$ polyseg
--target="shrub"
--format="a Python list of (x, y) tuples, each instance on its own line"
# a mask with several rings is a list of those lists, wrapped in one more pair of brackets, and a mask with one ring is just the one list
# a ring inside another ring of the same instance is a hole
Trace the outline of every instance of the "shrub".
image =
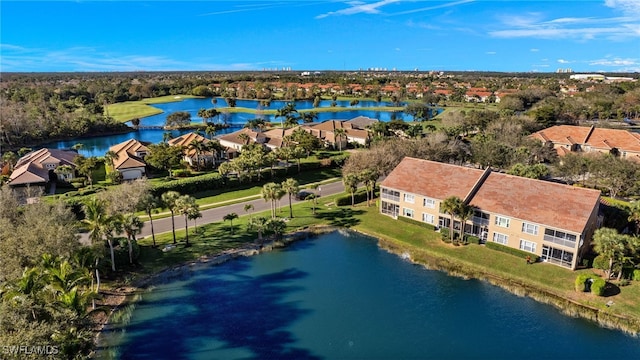
[(467, 242), (472, 244), (476, 244), (476, 245), (480, 244), (480, 238), (476, 236), (468, 235), (466, 237)]
[(154, 195), (158, 196), (168, 191), (176, 191), (183, 194), (191, 194), (200, 191), (214, 189), (222, 187), (224, 183), (222, 177), (217, 173), (212, 173), (199, 176), (168, 181), (164, 183), (158, 184), (153, 187), (153, 191)]
[(398, 220), (411, 224), (419, 226), (433, 231), (436, 228), (432, 225), (424, 222), (419, 221), (403, 216), (398, 216)]
[(632, 274), (632, 279), (636, 281), (640, 281), (640, 269), (635, 269)]
[[(447, 228), (441, 228), (440, 233), (441, 231), (441, 237), (444, 242), (449, 243), (451, 242), (450, 230)], [(455, 239), (453, 240), (457, 240), (459, 236), (458, 232), (454, 232), (453, 238)]]
[(587, 274), (580, 274), (576, 277), (575, 282), (575, 290), (579, 292), (583, 292), (587, 291), (586, 287), (586, 283), (590, 278), (591, 280), (591, 276)]
[(487, 242), (485, 247), (495, 250), (509, 254), (522, 258), (529, 256), (534, 263), (539, 261), (539, 256), (528, 252), (513, 248), (493, 242)]
[(601, 255), (599, 255), (594, 258), (592, 265), (592, 267), (597, 269), (604, 270), (608, 270), (609, 268), (609, 258), (605, 256)]
[(600, 278), (596, 278), (591, 285), (591, 292), (596, 295), (599, 296), (603, 296), (604, 294), (605, 289), (606, 285), (606, 281), (604, 279)]

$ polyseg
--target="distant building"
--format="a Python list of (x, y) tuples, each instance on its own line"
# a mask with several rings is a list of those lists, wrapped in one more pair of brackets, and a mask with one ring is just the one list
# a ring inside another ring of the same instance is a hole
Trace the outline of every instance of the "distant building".
[(625, 130), (590, 127), (575, 126), (567, 125), (559, 125), (541, 130), (530, 136), (545, 143), (550, 142), (561, 156), (565, 155), (570, 152), (593, 152), (608, 153), (622, 158), (640, 162), (640, 134)]

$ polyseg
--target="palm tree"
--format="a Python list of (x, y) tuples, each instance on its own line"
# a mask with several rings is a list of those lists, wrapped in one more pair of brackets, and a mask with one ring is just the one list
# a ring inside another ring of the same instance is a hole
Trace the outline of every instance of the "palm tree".
[(633, 223), (635, 226), (635, 230), (636, 234), (640, 235), (640, 201), (635, 201), (630, 204), (628, 221)]
[(276, 201), (282, 197), (283, 193), (280, 185), (273, 182), (271, 182), (264, 185), (261, 191), (261, 194), (265, 201), (271, 201), (271, 214), (272, 218), (276, 218)]
[(161, 200), (164, 208), (167, 208), (171, 213), (172, 222), (173, 244), (177, 244), (176, 240), (175, 229), (174, 219), (176, 204), (176, 200), (181, 196), (179, 192), (173, 191), (169, 191), (161, 194)]
[(600, 228), (595, 231), (593, 237), (593, 243), (594, 251), (603, 256), (609, 259), (609, 267), (606, 272), (607, 280), (611, 278), (614, 263), (620, 261), (620, 258), (625, 254), (625, 245), (616, 229), (606, 228)]
[(347, 135), (346, 129), (342, 128), (337, 128), (333, 130), (334, 134), (334, 141), (338, 143), (339, 151), (342, 152), (342, 140), (346, 138), (346, 133)]
[(441, 204), (440, 211), (450, 215), (450, 225), (449, 229), (451, 242), (454, 243), (454, 217), (457, 213), (460, 208), (462, 201), (459, 197), (455, 196), (450, 196), (445, 199)]
[(310, 123), (315, 121), (318, 117), (317, 113), (314, 111), (305, 111), (307, 112), (302, 112), (300, 116), (303, 122), (306, 123)]
[(190, 246), (189, 242), (188, 221), (189, 215), (199, 208), (195, 198), (189, 195), (182, 195), (175, 200), (175, 207), (176, 211), (184, 216), (185, 225), (186, 243), (186, 247)]
[(206, 145), (203, 140), (194, 139), (189, 143), (187, 147), (188, 149), (192, 149), (195, 151), (196, 155), (196, 167), (197, 171), (200, 171), (200, 156), (206, 149)]
[(139, 217), (132, 213), (123, 216), (122, 227), (127, 237), (130, 264), (133, 264), (133, 242), (136, 241), (136, 234), (140, 233), (143, 226), (143, 222)]
[(74, 174), (73, 173), (73, 167), (69, 165), (65, 164), (57, 167), (54, 171), (57, 174), (62, 175), (63, 178), (66, 182), (67, 177), (66, 175)]
[(157, 208), (161, 206), (160, 201), (157, 197), (152, 194), (153, 193), (148, 192), (142, 196), (138, 204), (138, 208), (146, 213), (149, 218), (151, 230), (153, 245), (151, 246), (156, 247), (156, 243), (153, 223), (152, 212), (155, 212)]
[(317, 200), (318, 196), (315, 194), (310, 194), (306, 196), (305, 200), (307, 200), (311, 202), (312, 206), (312, 214), (314, 215), (316, 214), (316, 210)]
[(284, 192), (289, 195), (288, 196), (289, 200), (290, 218), (293, 218), (292, 203), (292, 195), (297, 194), (299, 190), (299, 185), (298, 181), (292, 178), (289, 178), (282, 182), (281, 187)]
[(352, 201), (351, 204), (352, 208), (355, 204), (355, 193), (357, 189), (360, 179), (356, 174), (350, 173), (352, 174), (347, 174), (343, 176), (343, 182), (345, 189), (346, 190), (350, 192)]
[(234, 233), (233, 220), (238, 218), (238, 214), (234, 213), (228, 213), (230, 214), (226, 214), (223, 218), (223, 221), (230, 221), (231, 234), (233, 235)]
[(163, 140), (162, 138), (163, 143), (166, 143), (173, 138), (173, 136), (171, 132), (164, 132), (163, 135)]
[(2, 159), (4, 163), (9, 164), (9, 169), (12, 173), (13, 169), (13, 168), (16, 163), (18, 159), (18, 158), (17, 154), (11, 151), (7, 151), (3, 154)]
[(269, 219), (267, 222), (266, 227), (269, 232), (273, 232), (276, 239), (280, 239), (286, 228), (286, 224), (284, 220), (282, 219), (277, 218), (275, 219)]
[(460, 228), (459, 237), (460, 241), (464, 243), (464, 231), (467, 220), (468, 220), (473, 216), (475, 209), (474, 207), (468, 204), (461, 202), (460, 206), (457, 211), (457, 214), (460, 220), (461, 224)]
[(245, 133), (242, 133), (238, 135), (238, 139), (243, 141), (243, 145), (248, 145), (251, 138)]
[(216, 133), (216, 127), (212, 125), (208, 125), (205, 129), (205, 134), (208, 135), (210, 140), (212, 140)]
[(208, 121), (208, 111), (204, 108), (200, 108), (197, 113), (197, 116), (201, 118), (202, 118), (204, 124), (205, 122), (205, 125)]
[[(247, 214), (250, 210), (252, 213), (254, 209), (254, 205), (250, 204), (245, 204), (244, 206), (244, 210)], [(252, 217), (251, 213), (250, 215), (250, 219)]]
[(258, 236), (258, 240), (262, 249), (263, 243), (263, 236), (264, 232), (268, 229), (267, 225), (269, 220), (265, 217), (255, 217), (250, 219), (247, 226), (247, 231), (253, 231), (257, 232)]
[(117, 160), (118, 160), (119, 156), (118, 154), (111, 150), (110, 150), (105, 153), (104, 158), (105, 162), (109, 164), (112, 168), (114, 165), (114, 161)]
[(189, 219), (194, 221), (194, 233), (198, 233), (197, 223), (197, 219), (202, 217), (202, 213), (200, 212), (199, 207), (195, 208), (192, 208), (187, 217)]

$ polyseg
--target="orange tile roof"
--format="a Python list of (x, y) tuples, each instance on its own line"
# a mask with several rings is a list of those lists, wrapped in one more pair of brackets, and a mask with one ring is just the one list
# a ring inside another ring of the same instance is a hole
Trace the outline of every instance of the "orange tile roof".
[(142, 167), (146, 166), (143, 160), (136, 155), (137, 152), (148, 152), (148, 148), (146, 145), (135, 139), (130, 139), (128, 140), (110, 147), (109, 150), (114, 152), (118, 157), (113, 159), (113, 165), (115, 169), (122, 169)]
[(568, 125), (558, 125), (545, 129), (541, 130), (533, 134), (532, 137), (537, 138), (543, 141), (550, 141), (556, 144), (573, 144), (588, 145), (594, 148), (601, 149), (609, 149), (616, 148), (621, 151), (625, 151), (640, 152), (640, 135), (626, 130), (576, 126)]
[(487, 211), (527, 221), (577, 233), (582, 233), (595, 206), (599, 203), (600, 191), (521, 177), (499, 173), (491, 172), (469, 203)]
[(474, 185), (482, 176), (483, 170), (442, 163), (426, 160), (405, 157), (395, 169), (385, 178), (381, 184), (383, 186), (426, 196), (437, 199), (444, 199), (450, 196), (457, 196), (463, 199)]
[[(491, 172), (483, 179), (483, 171), (461, 166), (405, 157), (381, 184), (382, 186), (442, 200), (450, 196), (456, 196), (483, 210), (498, 214), (577, 233), (582, 233), (594, 208), (599, 203), (600, 191), (576, 187), (544, 181)], [(465, 199), (477, 183), (479, 187), (470, 199)]]

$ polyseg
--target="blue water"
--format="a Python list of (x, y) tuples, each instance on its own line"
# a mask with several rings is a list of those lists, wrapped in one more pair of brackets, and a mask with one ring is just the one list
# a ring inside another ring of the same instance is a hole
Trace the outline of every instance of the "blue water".
[(129, 324), (105, 336), (105, 341), (119, 343), (120, 359), (581, 359), (630, 359), (640, 357), (640, 339), (627, 336), (619, 332), (601, 328), (590, 322), (563, 316), (553, 307), (514, 295), (482, 281), (460, 279), (414, 265), (378, 248), (374, 239), (356, 234), (345, 236), (336, 231), (313, 240), (299, 242), (285, 249), (249, 258), (240, 258), (221, 265), (181, 271), (143, 296), (133, 313)]
[[(109, 147), (132, 138), (157, 144), (163, 140), (163, 135), (166, 131), (159, 129), (141, 129), (134, 132), (123, 134), (73, 139), (65, 141), (58, 141), (44, 144), (40, 147), (67, 149), (78, 143), (83, 144), (83, 148), (79, 150), (80, 155), (88, 156), (102, 156), (108, 151)], [(393, 119), (401, 119), (405, 121), (413, 121), (413, 116), (400, 112), (390, 112), (367, 110), (367, 107), (382, 106), (389, 106), (393, 104), (385, 102), (379, 103), (372, 101), (361, 101), (357, 106), (350, 106), (348, 101), (337, 101), (338, 106), (354, 108), (350, 111), (318, 113), (318, 117), (314, 122), (320, 122), (332, 119), (347, 120), (360, 116), (368, 117), (384, 121), (389, 121)], [(150, 105), (162, 109), (163, 113), (147, 117), (141, 119), (140, 126), (161, 126), (165, 124), (167, 115), (179, 111), (185, 111), (191, 114), (192, 122), (198, 123), (204, 120), (196, 115), (201, 108), (209, 109), (214, 107), (210, 98), (188, 98), (181, 101)], [(273, 115), (258, 115), (250, 113), (224, 113), (223, 108), (228, 106), (224, 98), (217, 98), (217, 104), (214, 105), (223, 113), (211, 121), (218, 123), (227, 123), (231, 127), (219, 131), (217, 135), (236, 131), (243, 127), (247, 121), (260, 117), (266, 121), (281, 122), (281, 118), (275, 119)], [(261, 107), (258, 100), (237, 100), (236, 107), (244, 107), (254, 109), (276, 110), (285, 106), (287, 101), (272, 101), (268, 108)], [(296, 101), (296, 109), (300, 110), (313, 108), (313, 101)], [(331, 100), (322, 100), (319, 107), (330, 107)], [(172, 131), (173, 136), (178, 136), (189, 131)]]

